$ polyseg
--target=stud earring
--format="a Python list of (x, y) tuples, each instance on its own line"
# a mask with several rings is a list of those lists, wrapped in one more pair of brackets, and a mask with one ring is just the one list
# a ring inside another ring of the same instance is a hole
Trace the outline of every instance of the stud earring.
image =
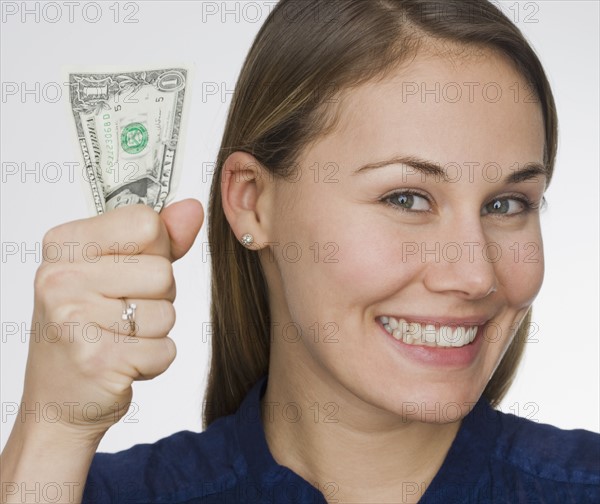
[(241, 241), (242, 244), (247, 247), (253, 243), (254, 242), (254, 238), (253, 237), (250, 233), (247, 233), (242, 236)]

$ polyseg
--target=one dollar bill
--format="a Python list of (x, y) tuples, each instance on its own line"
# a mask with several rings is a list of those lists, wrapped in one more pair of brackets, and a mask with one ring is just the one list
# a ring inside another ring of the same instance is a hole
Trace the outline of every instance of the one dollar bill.
[(86, 178), (89, 182), (95, 210), (98, 215), (121, 206), (142, 203), (151, 207), (158, 212), (173, 198), (178, 175), (175, 161), (181, 130), (185, 90), (188, 83), (188, 72), (182, 68), (164, 68), (166, 69), (110, 73), (69, 73), (71, 107), (75, 120), (78, 140), (83, 156)]

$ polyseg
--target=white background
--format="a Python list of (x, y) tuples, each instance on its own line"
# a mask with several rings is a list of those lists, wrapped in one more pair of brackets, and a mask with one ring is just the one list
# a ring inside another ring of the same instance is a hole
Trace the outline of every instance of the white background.
[[(204, 163), (214, 163), (235, 82), (254, 37), (275, 1), (250, 2), (147, 1), (143, 2), (78, 2), (71, 10), (64, 3), (2, 2), (1, 69), (2, 240), (1, 442), (4, 446), (16, 416), (10, 412), (21, 399), (33, 300), (33, 279), (39, 263), (39, 252), (21, 256), (25, 249), (35, 250), (47, 229), (60, 223), (91, 216), (79, 174), (81, 163), (62, 71), (64, 67), (118, 66), (139, 69), (184, 63), (194, 67), (194, 80), (186, 99), (191, 98), (185, 140), (179, 154), (183, 169), (177, 199), (196, 197), (206, 207), (211, 176)], [(546, 276), (542, 291), (534, 303), (534, 320), (538, 326), (537, 343), (528, 343), (518, 378), (500, 409), (564, 428), (584, 428), (599, 432), (598, 230), (598, 60), (598, 3), (594, 1), (554, 1), (502, 2), (503, 9), (524, 32), (540, 56), (552, 85), (558, 107), (561, 137), (555, 176), (546, 195), (549, 205), (542, 217), (546, 260)], [(100, 446), (100, 451), (117, 451), (141, 442), (152, 442), (182, 429), (201, 431), (201, 406), (204, 392), (209, 347), (200, 325), (209, 319), (209, 262), (204, 250), (207, 239), (204, 227), (190, 253), (174, 265), (179, 294), (176, 301), (177, 323), (170, 335), (177, 344), (178, 356), (167, 372), (151, 381), (134, 383), (133, 410), (107, 433)], [(74, 180), (69, 173), (67, 162), (79, 162)], [(23, 6), (34, 12), (23, 17)], [(15, 324), (24, 328), (11, 335)]]

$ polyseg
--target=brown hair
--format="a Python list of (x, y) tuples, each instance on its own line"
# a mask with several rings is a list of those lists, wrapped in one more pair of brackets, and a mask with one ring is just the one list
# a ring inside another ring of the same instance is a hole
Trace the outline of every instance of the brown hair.
[[(506, 56), (532, 88), (542, 108), (545, 126), (544, 162), (551, 179), (556, 155), (558, 129), (555, 105), (550, 86), (539, 59), (517, 27), (494, 5), (485, 0), (280, 0), (259, 31), (242, 68), (233, 96), (217, 161), (217, 171), (212, 182), (208, 211), (208, 233), (212, 265), (211, 293), (212, 353), (203, 414), (204, 428), (218, 418), (235, 412), (248, 390), (268, 369), (270, 342), (270, 315), (266, 283), (256, 253), (243, 247), (234, 235), (223, 211), (221, 193), (222, 169), (227, 156), (236, 151), (249, 152), (272, 176), (291, 176), (299, 154), (307, 145), (328, 133), (336, 124), (331, 119), (331, 98), (352, 87), (381, 77), (416, 53), (423, 42), (435, 40), (492, 50)], [(510, 387), (522, 356), (531, 318), (530, 309), (483, 393), (495, 407)]]

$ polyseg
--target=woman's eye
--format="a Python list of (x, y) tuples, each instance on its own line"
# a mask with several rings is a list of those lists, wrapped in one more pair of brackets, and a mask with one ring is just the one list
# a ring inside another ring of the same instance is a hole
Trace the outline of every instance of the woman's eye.
[(507, 197), (505, 198), (498, 198), (493, 200), (484, 206), (484, 214), (508, 215), (517, 214), (526, 210), (531, 206), (525, 201), (514, 198)]
[(418, 194), (404, 191), (405, 192), (396, 192), (383, 199), (397, 209), (419, 212), (425, 212), (431, 209), (429, 202), (427, 198)]

